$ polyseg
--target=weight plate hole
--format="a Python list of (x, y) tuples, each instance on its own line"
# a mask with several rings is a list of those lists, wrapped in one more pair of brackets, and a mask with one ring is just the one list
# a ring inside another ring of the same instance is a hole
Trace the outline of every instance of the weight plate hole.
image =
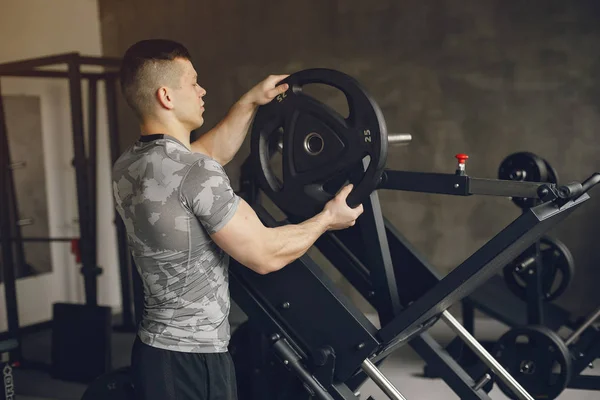
[(304, 148), (307, 153), (311, 155), (315, 156), (319, 154), (323, 151), (325, 144), (323, 139), (321, 135), (315, 132), (313, 132), (308, 134), (305, 138), (304, 143)]

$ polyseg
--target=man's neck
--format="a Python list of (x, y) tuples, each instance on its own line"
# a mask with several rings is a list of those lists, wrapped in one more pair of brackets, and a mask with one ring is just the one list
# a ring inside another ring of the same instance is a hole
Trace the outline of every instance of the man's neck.
[(179, 141), (183, 144), (191, 151), (190, 140), (190, 134), (192, 133), (180, 125), (174, 126), (174, 125), (162, 123), (154, 121), (146, 121), (140, 125), (141, 135), (161, 134), (165, 134), (173, 137)]

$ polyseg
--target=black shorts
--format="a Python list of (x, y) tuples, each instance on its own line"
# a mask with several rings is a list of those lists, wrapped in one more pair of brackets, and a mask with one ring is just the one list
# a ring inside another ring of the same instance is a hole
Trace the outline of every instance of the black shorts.
[(165, 350), (152, 347), (145, 344), (136, 336), (132, 352), (132, 377), (136, 395), (136, 400), (193, 400), (237, 400), (237, 395), (234, 365), (230, 353), (188, 353)]

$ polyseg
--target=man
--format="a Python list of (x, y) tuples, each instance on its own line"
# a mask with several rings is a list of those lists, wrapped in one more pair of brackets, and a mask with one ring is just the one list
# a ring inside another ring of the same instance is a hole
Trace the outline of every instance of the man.
[(138, 399), (229, 400), (237, 398), (233, 363), (227, 349), (230, 333), (228, 319), (230, 304), (228, 285), (228, 262), (230, 256), (260, 275), (279, 270), (299, 257), (326, 231), (351, 227), (363, 210), (362, 205), (351, 210), (345, 200), (352, 187), (348, 185), (314, 217), (300, 224), (273, 228), (265, 227), (249, 205), (235, 194), (223, 168), (239, 150), (258, 106), (266, 104), (288, 89), (288, 85), (277, 85), (286, 75), (270, 76), (242, 96), (232, 107), (222, 121), (191, 144), (190, 132), (202, 126), (206, 91), (197, 83), (197, 76), (186, 47), (170, 40), (144, 40), (127, 49), (122, 62), (121, 83), (124, 96), (139, 119), (141, 136), (117, 161), (113, 168), (113, 188), (116, 207), (126, 227), (130, 249), (144, 286), (144, 312), (132, 353), (133, 379)]

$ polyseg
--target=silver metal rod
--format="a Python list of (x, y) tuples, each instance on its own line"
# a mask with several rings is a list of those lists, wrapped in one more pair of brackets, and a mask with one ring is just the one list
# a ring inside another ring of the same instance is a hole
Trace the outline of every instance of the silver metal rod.
[(473, 388), (474, 391), (477, 391), (481, 389), (493, 379), (489, 373), (486, 373), (476, 384)]
[(395, 400), (407, 400), (403, 396), (398, 390), (382, 373), (370, 360), (366, 359), (362, 364), (362, 369), (377, 385), (390, 399)]
[(441, 318), (490, 369), (508, 386), (519, 399), (526, 400), (535, 400), (492, 356), (447, 310), (442, 313)]
[(388, 133), (388, 144), (393, 145), (403, 145), (408, 144), (410, 143), (412, 139), (412, 135), (411, 134), (403, 133)]
[[(387, 137), (389, 145), (406, 145), (410, 143), (412, 139), (412, 135), (403, 133), (388, 133)], [(283, 149), (283, 138), (279, 138), (277, 145), (277, 150), (281, 153)]]
[(600, 317), (600, 306), (582, 325), (565, 340), (565, 344), (568, 346), (579, 338), (584, 331), (597, 319)]

